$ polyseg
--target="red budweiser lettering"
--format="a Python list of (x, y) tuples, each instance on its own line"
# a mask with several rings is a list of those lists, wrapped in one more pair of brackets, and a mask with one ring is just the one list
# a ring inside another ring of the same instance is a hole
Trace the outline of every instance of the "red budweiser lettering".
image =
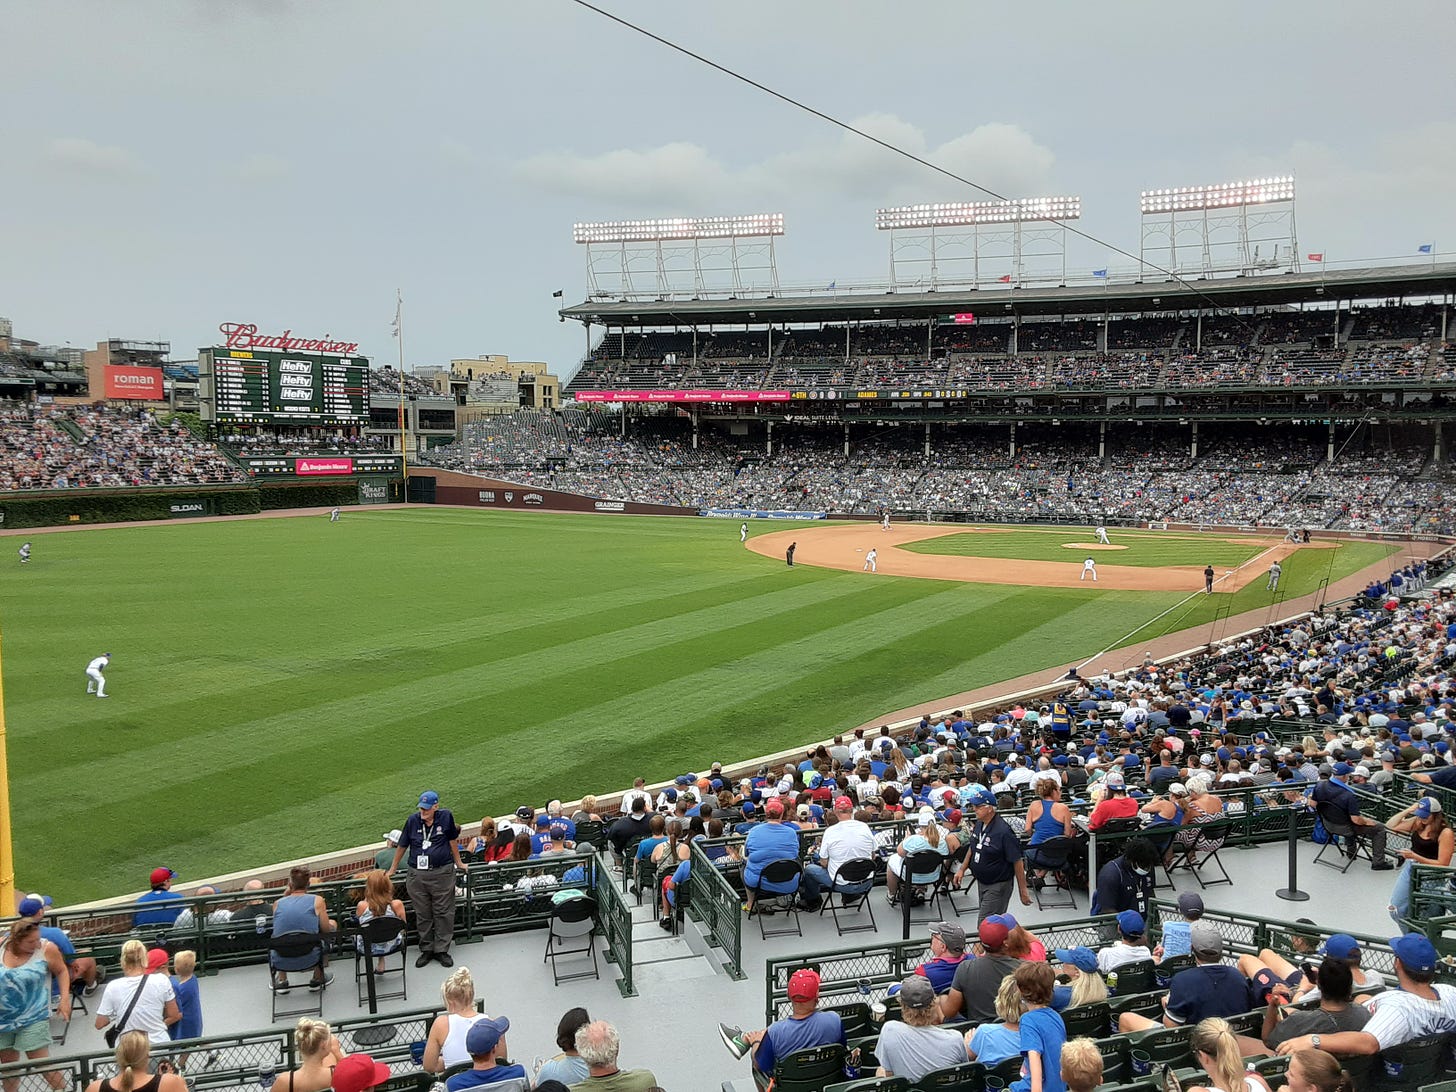
[(331, 340), (327, 335), (322, 339), (311, 339), (295, 338), (289, 329), (278, 335), (259, 335), (256, 324), (246, 323), (222, 323), (219, 327), (225, 339), (225, 346), (230, 349), (268, 349), (330, 353), (349, 356), (357, 354), (359, 347), (358, 343)]

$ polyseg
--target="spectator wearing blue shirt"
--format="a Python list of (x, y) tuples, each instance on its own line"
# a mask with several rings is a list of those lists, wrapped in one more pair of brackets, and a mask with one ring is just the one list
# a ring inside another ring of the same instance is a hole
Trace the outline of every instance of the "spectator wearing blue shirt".
[(1023, 962), (1014, 973), (1015, 981), (1027, 1008), (1020, 1021), (1020, 1045), (1024, 1061), (1022, 1078), (1010, 1086), (1010, 1092), (1067, 1092), (1061, 1076), (1061, 1050), (1066, 1041), (1066, 1028), (1061, 1016), (1050, 1007), (1055, 980), (1054, 972), (1046, 962)]
[(775, 1022), (765, 1030), (745, 1032), (727, 1024), (719, 1024), (720, 1035), (730, 1051), (740, 1059), (753, 1050), (753, 1067), (763, 1074), (772, 1074), (777, 1061), (799, 1050), (836, 1043), (846, 1045), (847, 1039), (839, 1013), (819, 1011), (817, 1005), (821, 982), (819, 974), (811, 969), (804, 968), (794, 972), (789, 979), (787, 993), (792, 1009), (790, 1017)]
[(134, 926), (172, 926), (183, 909), (181, 895), (170, 890), (176, 872), (164, 866), (153, 869), (150, 875), (151, 890), (137, 899), (138, 904), (151, 904), (148, 909), (138, 911), (134, 916)]
[[(1164, 1026), (1175, 1027), (1195, 1024), (1209, 1017), (1228, 1017), (1245, 1013), (1255, 1006), (1254, 991), (1249, 981), (1239, 969), (1222, 964), (1223, 938), (1214, 924), (1200, 919), (1190, 924), (1190, 946), (1196, 965), (1174, 974), (1165, 1003)], [(1125, 1012), (1119, 1015), (1118, 1028), (1123, 1033), (1159, 1027), (1157, 1022), (1132, 1012)]]
[(748, 894), (747, 908), (752, 909), (760, 895), (788, 895), (797, 891), (799, 883), (798, 877), (788, 883), (761, 884), (760, 877), (765, 867), (779, 860), (799, 860), (800, 846), (797, 829), (783, 822), (784, 808), (782, 801), (775, 797), (767, 801), (764, 807), (766, 821), (753, 827), (748, 833), (744, 846), (746, 861), (743, 878)]
[(190, 950), (181, 950), (173, 958), (174, 974), (172, 978), (173, 990), (182, 1019), (168, 1027), (168, 1036), (172, 1040), (197, 1038), (203, 1036), (203, 1018), (198, 980), (195, 976), (196, 954)]

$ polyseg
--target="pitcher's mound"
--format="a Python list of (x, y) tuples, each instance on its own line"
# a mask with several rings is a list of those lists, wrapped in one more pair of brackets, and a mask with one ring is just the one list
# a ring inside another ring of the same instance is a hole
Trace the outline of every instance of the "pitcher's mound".
[(1106, 545), (1097, 543), (1075, 543), (1061, 543), (1061, 548), (1070, 550), (1083, 551), (1107, 551), (1126, 550), (1128, 546), (1111, 544)]

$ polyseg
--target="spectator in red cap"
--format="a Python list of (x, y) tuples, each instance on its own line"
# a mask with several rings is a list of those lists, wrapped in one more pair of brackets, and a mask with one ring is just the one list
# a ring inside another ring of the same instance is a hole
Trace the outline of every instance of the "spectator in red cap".
[(765, 804), (766, 822), (752, 828), (744, 842), (746, 862), (742, 879), (748, 892), (747, 909), (751, 909), (762, 896), (791, 896), (797, 891), (801, 876), (787, 883), (761, 884), (760, 877), (764, 868), (778, 860), (795, 860), (799, 858), (800, 848), (797, 829), (783, 822), (784, 810), (782, 802), (774, 797)]
[(148, 909), (138, 911), (134, 916), (134, 925), (139, 927), (148, 926), (171, 927), (183, 910), (182, 896), (170, 890), (176, 872), (163, 866), (153, 869), (150, 875), (150, 891), (136, 899), (138, 904), (151, 904)]
[[(873, 833), (867, 823), (854, 818), (854, 804), (850, 797), (841, 795), (834, 802), (835, 823), (826, 829), (816, 855), (819, 860), (806, 866), (801, 880), (803, 896), (806, 902), (812, 902), (837, 883), (840, 868), (853, 859), (874, 859), (876, 849)], [(835, 889), (852, 896), (863, 894), (871, 889), (874, 877), (872, 871), (869, 878), (861, 882), (841, 884)]]
[(1005, 954), (1003, 950), (1010, 931), (1002, 921), (981, 921), (978, 934), (982, 954), (976, 958), (964, 960), (957, 967), (949, 990), (941, 999), (942, 1014), (947, 1019), (967, 1019), (978, 1024), (997, 1019), (996, 999), (1003, 977), (1014, 972), (1021, 961)]
[(720, 1035), (728, 1048), (738, 1059), (754, 1049), (753, 1067), (765, 1074), (772, 1074), (777, 1061), (797, 1051), (834, 1043), (846, 1045), (846, 1035), (838, 1013), (817, 1010), (821, 979), (816, 971), (803, 967), (790, 976), (787, 993), (791, 1006), (791, 1016), (774, 1022), (767, 1030), (747, 1032), (726, 1024), (719, 1024)]
[(388, 1066), (378, 1063), (368, 1054), (358, 1053), (344, 1056), (334, 1067), (331, 1087), (336, 1092), (361, 1092), (386, 1082), (392, 1076)]

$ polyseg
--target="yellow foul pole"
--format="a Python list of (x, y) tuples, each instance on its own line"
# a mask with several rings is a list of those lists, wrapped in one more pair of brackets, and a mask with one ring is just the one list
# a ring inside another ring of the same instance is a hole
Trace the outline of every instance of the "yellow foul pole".
[[(3, 681), (0, 681), (0, 916), (10, 916), (17, 908), (12, 840), (12, 828), (8, 781), (7, 743), (4, 712)], [(0, 680), (3, 680), (3, 668), (0, 668)]]

